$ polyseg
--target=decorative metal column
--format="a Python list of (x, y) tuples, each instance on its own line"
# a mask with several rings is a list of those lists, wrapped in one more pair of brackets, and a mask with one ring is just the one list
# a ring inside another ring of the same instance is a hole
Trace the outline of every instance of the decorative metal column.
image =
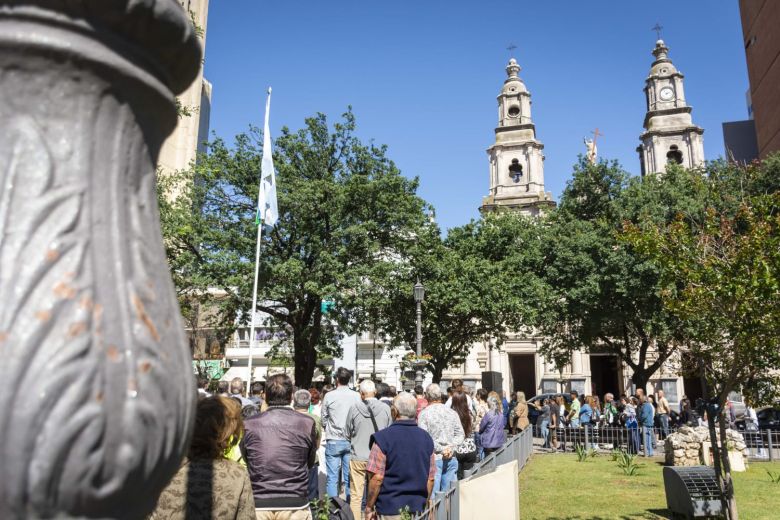
[(189, 442), (195, 399), (191, 360), (163, 248), (155, 190), (155, 165), (162, 142), (178, 122), (173, 98), (196, 77), (201, 57), (200, 45), (189, 18), (176, 0), (0, 0), (0, 302), (0, 447), (0, 518), (142, 518), (153, 509), (158, 495), (178, 467)]
[(422, 326), (421, 322), (422, 318), (422, 314), (421, 305), (424, 300), (425, 289), (418, 279), (414, 287), (414, 297), (416, 304), (416, 359), (414, 364), (415, 370), (415, 385), (422, 385), (423, 379), (423, 369), (427, 363), (422, 358)]

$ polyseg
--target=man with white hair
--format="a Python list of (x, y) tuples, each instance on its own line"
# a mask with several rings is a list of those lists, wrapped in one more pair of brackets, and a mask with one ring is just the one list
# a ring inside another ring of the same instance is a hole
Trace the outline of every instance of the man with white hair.
[(390, 426), (372, 435), (371, 448), (367, 469), (369, 479), (364, 520), (401, 520), (402, 511), (407, 510), (412, 516), (423, 511), (432, 492), (435, 475), (435, 459), (433, 442), (430, 435), (417, 426), (415, 420), (417, 408), (417, 402), (414, 396), (406, 392), (400, 392), (393, 401), (392, 410), (394, 421)]
[(389, 426), (391, 422), (391, 408), (376, 399), (376, 388), (374, 382), (370, 380), (365, 380), (360, 383), (359, 388), (361, 400), (354, 404), (350, 409), (347, 416), (345, 434), (351, 445), (349, 468), (350, 502), (350, 508), (355, 518), (359, 520), (363, 502), (366, 480), (366, 468), (370, 453), (370, 440), (372, 435)]
[(420, 413), (418, 423), (420, 428), (428, 432), (434, 443), (436, 466), (436, 472), (434, 486), (434, 492), (445, 492), (457, 477), (458, 461), (455, 455), (455, 450), (464, 440), (465, 435), (458, 413), (442, 404), (442, 391), (438, 384), (431, 384), (426, 389), (426, 398), (430, 404)]

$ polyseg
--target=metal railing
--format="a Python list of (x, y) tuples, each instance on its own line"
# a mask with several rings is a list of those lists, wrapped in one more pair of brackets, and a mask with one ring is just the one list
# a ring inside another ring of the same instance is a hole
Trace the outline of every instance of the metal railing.
[(741, 431), (748, 450), (749, 459), (761, 461), (773, 461), (780, 460), (780, 431), (766, 430), (759, 431)]
[[(628, 451), (635, 451), (638, 446), (640, 451), (643, 447), (641, 429), (629, 429), (617, 426), (586, 428), (581, 426), (576, 428), (560, 428), (556, 430), (558, 444), (558, 448), (568, 452), (574, 451), (576, 445), (582, 445), (587, 447), (596, 446), (602, 449), (624, 449)], [(748, 431), (740, 430), (748, 450), (748, 457), (752, 460), (766, 460), (771, 461), (780, 460), (780, 431), (767, 430), (755, 431)], [(676, 432), (679, 427), (670, 425), (666, 435), (659, 426), (653, 428), (655, 441), (654, 452), (659, 453), (664, 453), (664, 440), (667, 435)], [(543, 438), (541, 431), (538, 426), (533, 426), (533, 434), (535, 438)]]
[[(522, 470), (530, 459), (533, 453), (533, 431), (530, 427), (511, 437), (502, 447), (486, 456), (483, 460), (477, 463), (469, 470), (464, 472), (464, 481), (485, 475), (496, 470), (497, 467), (515, 460), (518, 462), (518, 471)], [(459, 481), (454, 481), (451, 486), (446, 492), (436, 493), (429, 506), (422, 512), (413, 517), (416, 520), (459, 520)]]
[[(580, 426), (575, 428), (570, 427), (556, 429), (556, 435), (559, 449), (566, 451), (574, 451), (575, 446), (582, 445), (589, 447), (596, 447), (604, 449), (625, 449), (630, 451), (638, 445), (641, 447), (642, 440), (641, 429), (629, 429), (622, 427), (600, 427), (588, 428)], [(665, 436), (660, 428), (654, 428), (655, 448), (662, 447)], [(535, 426), (534, 433), (535, 438), (542, 438), (541, 432)], [(675, 431), (670, 427), (668, 433)]]

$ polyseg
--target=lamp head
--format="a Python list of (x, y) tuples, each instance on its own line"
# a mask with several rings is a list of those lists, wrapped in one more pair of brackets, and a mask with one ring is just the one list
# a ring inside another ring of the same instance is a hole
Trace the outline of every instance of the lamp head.
[(423, 302), (425, 293), (425, 289), (418, 279), (414, 287), (414, 296), (415, 302), (419, 303)]

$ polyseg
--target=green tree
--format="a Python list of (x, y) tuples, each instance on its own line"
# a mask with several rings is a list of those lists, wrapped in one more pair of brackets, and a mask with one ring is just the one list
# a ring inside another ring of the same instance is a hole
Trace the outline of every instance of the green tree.
[(642, 221), (637, 224), (626, 224), (624, 240), (651, 258), (660, 268), (660, 296), (667, 310), (680, 319), (692, 323), (686, 347), (698, 362), (698, 373), (705, 378), (710, 404), (708, 411), (712, 440), (715, 447), (715, 420), (719, 424), (721, 442), (718, 471), (728, 504), (730, 519), (738, 518), (725, 439), (726, 429), (725, 405), (730, 391), (739, 390), (753, 404), (769, 403), (780, 395), (780, 339), (780, 194), (777, 184), (780, 180), (780, 156), (775, 156), (765, 163), (743, 169), (721, 163), (712, 166), (706, 178), (688, 171), (691, 181), (703, 185), (705, 211), (696, 214), (680, 212), (670, 223)]
[(445, 369), (462, 364), (475, 343), (490, 338), (495, 339), (495, 347), (500, 347), (509, 331), (518, 330), (529, 311), (525, 295), (536, 288), (536, 284), (526, 284), (515, 267), (509, 264), (515, 259), (510, 253), (528, 228), (528, 219), (514, 213), (490, 214), (462, 227), (450, 229), (446, 238), (442, 239), (437, 230), (418, 238), (410, 251), (410, 262), (405, 272), (401, 270), (391, 291), (390, 305), (396, 312), (387, 314), (389, 321), (387, 329), (392, 337), (407, 344), (414, 350), (416, 335), (416, 318), (413, 286), (418, 278), (425, 286), (422, 327), (423, 341), (423, 352), (431, 357), (429, 366), (434, 382), (439, 382)]
[(700, 194), (687, 176), (673, 167), (663, 176), (649, 176), (643, 179), (630, 177), (615, 163), (601, 162), (595, 165), (581, 159), (564, 192), (558, 209), (534, 224), (545, 237), (541, 244), (541, 254), (525, 255), (519, 260), (528, 276), (536, 276), (546, 289), (534, 292), (538, 298), (533, 304), (539, 309), (531, 323), (544, 339), (542, 352), (560, 367), (567, 364), (575, 350), (616, 354), (632, 371), (632, 382), (643, 389), (651, 377), (684, 344), (690, 325), (665, 308), (659, 294), (660, 281), (658, 268), (652, 261), (617, 238), (624, 222), (644, 219), (666, 223), (677, 211), (696, 212), (701, 210)]
[[(381, 286), (380, 274), (387, 263), (404, 262), (404, 253), (419, 231), (429, 225), (425, 202), (416, 195), (417, 180), (403, 177), (382, 146), (362, 143), (354, 134), (356, 125), (350, 110), (330, 128), (323, 113), (307, 119), (305, 127), (295, 133), (284, 127), (274, 146), (280, 219), (276, 226), (264, 232), (259, 273), (258, 310), (267, 313), (278, 327), (290, 334), (297, 385), (310, 384), (319, 355), (326, 356), (337, 351), (342, 329), (364, 323), (354, 317), (367, 314), (359, 309), (361, 302), (347, 295), (359, 293), (363, 284)], [(215, 319), (227, 330), (235, 326), (237, 317), (246, 321), (250, 308), (256, 233), (255, 217), (262, 147), (258, 132), (238, 135), (232, 148), (219, 139), (210, 144), (206, 155), (190, 170), (171, 181), (178, 195), (163, 214), (172, 218), (162, 226), (170, 233), (165, 237), (176, 281), (185, 286), (195, 285), (200, 292), (216, 288), (226, 296), (216, 301)], [(323, 300), (336, 300), (335, 309), (323, 317)]]

